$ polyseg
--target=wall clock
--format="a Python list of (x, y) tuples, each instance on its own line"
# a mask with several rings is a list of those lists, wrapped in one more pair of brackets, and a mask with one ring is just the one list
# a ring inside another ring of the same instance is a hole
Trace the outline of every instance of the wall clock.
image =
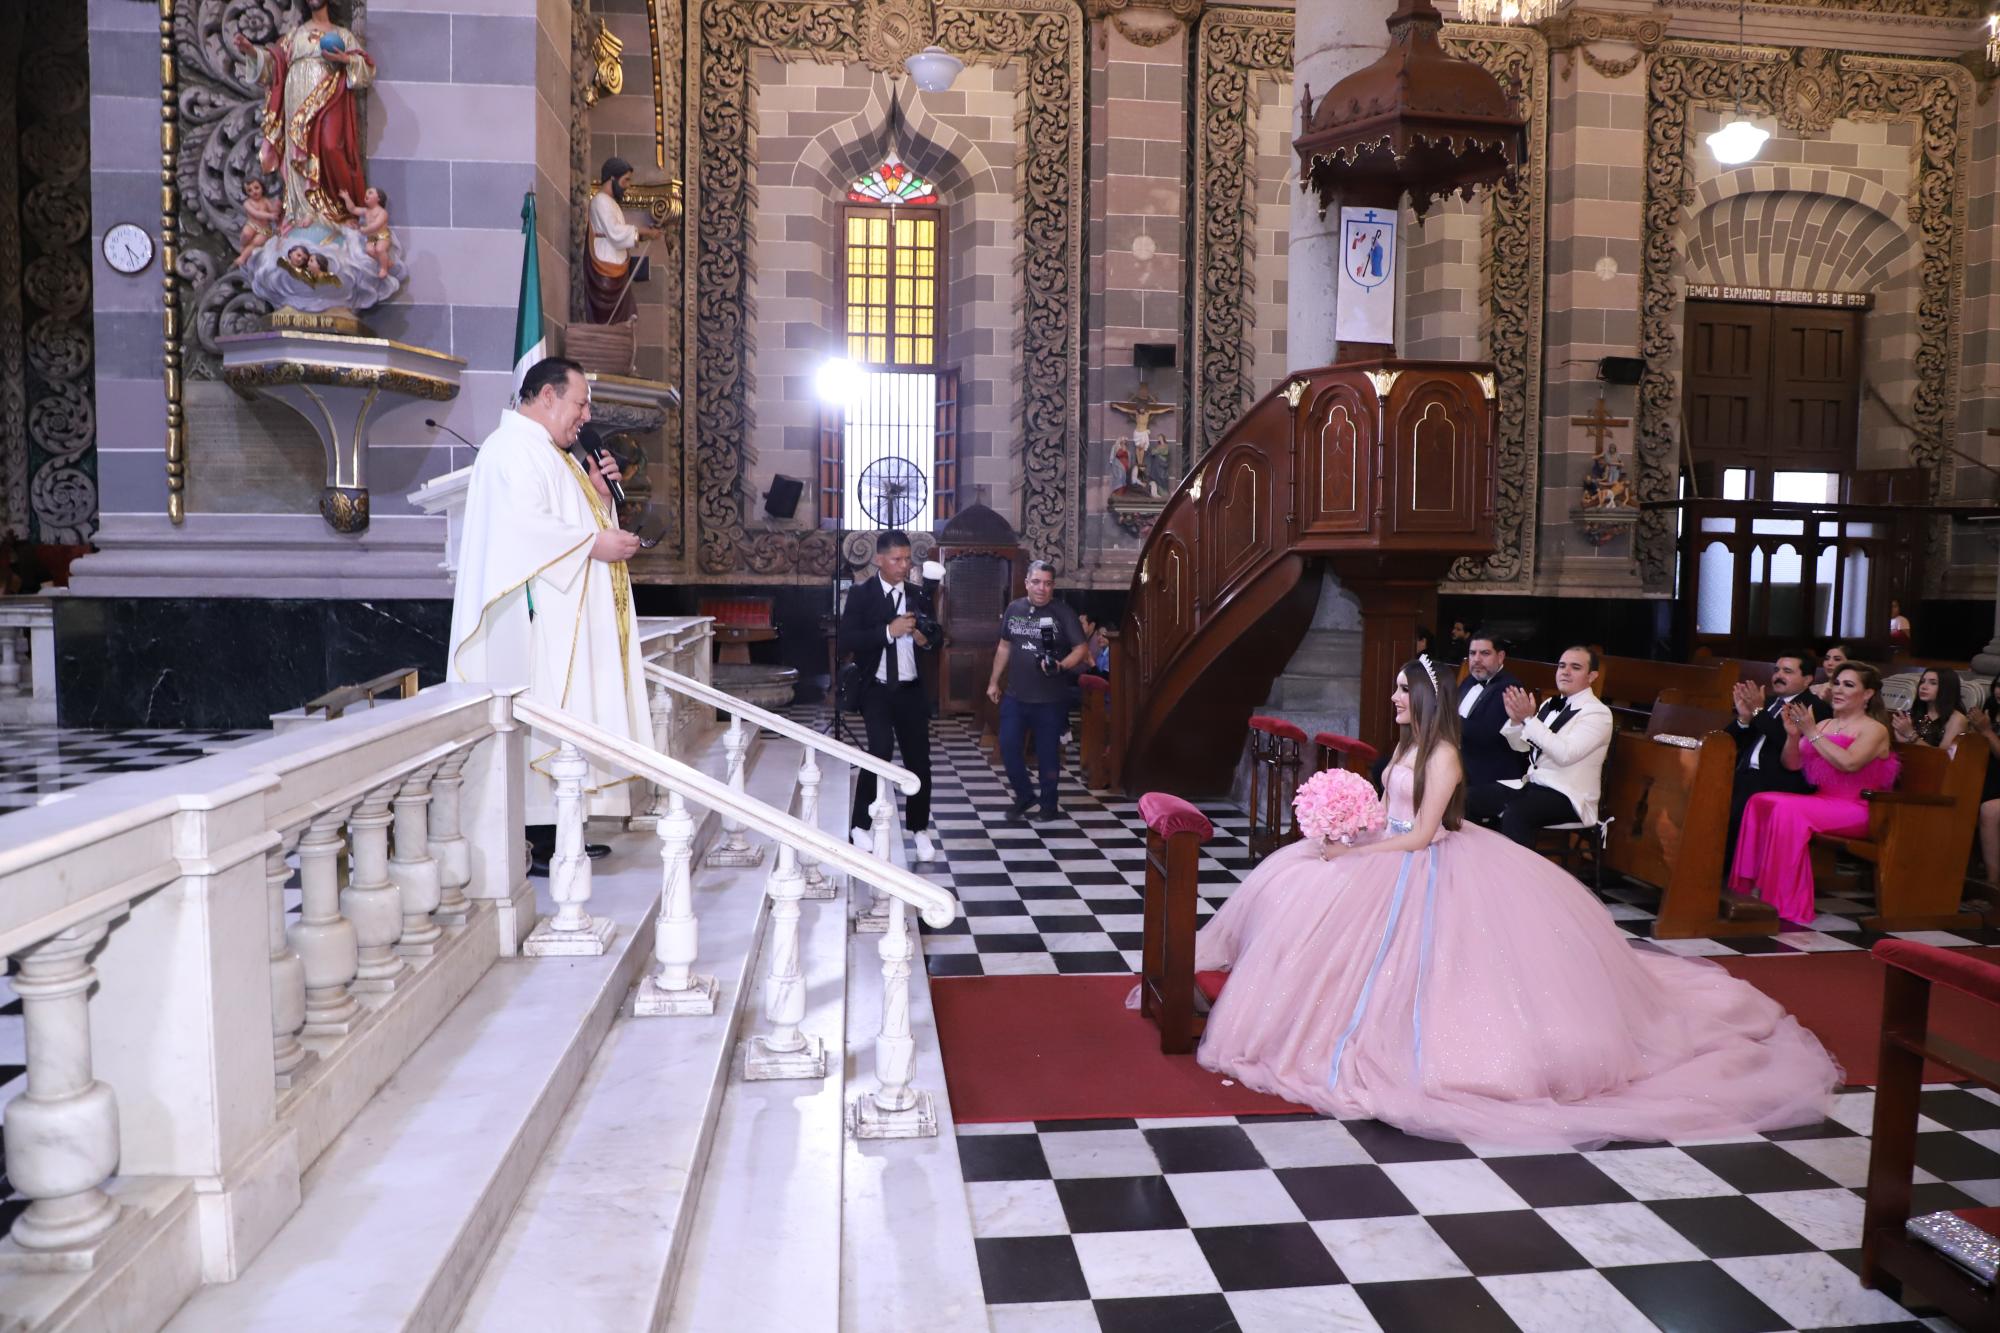
[(102, 248), (106, 261), (118, 273), (129, 275), (141, 272), (151, 263), (154, 252), (154, 238), (143, 228), (133, 223), (121, 223), (114, 226), (103, 236)]

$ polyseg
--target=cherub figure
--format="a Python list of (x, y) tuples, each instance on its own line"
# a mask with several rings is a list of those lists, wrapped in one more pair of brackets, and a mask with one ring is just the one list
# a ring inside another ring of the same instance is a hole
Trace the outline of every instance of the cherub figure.
[(343, 190), (341, 196), (364, 236), (366, 253), (378, 262), (379, 277), (388, 277), (391, 264), (391, 235), (388, 224), (388, 209), (386, 196), (379, 188), (371, 186), (365, 189), (361, 202), (357, 204), (350, 194)]
[(309, 253), (303, 245), (294, 245), (289, 247), (280, 263), (282, 267), (310, 285), (312, 278), (307, 266)]
[(240, 248), (233, 265), (241, 267), (253, 252), (274, 234), (282, 216), (282, 200), (269, 197), (263, 180), (254, 176), (245, 180), (242, 204), (245, 217), (245, 222), (239, 233)]
[(315, 286), (336, 281), (330, 270), (329, 263), (323, 254), (312, 252), (306, 260), (306, 273), (309, 281)]

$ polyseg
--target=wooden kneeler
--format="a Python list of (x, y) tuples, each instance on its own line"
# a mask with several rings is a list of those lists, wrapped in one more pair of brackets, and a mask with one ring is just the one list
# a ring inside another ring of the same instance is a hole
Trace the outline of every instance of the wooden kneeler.
[(1148, 792), (1140, 798), (1138, 809), (1147, 826), (1146, 876), (1143, 891), (1142, 971), (1140, 981), (1141, 1012), (1159, 1026), (1163, 1054), (1191, 1053), (1205, 1025), (1205, 1014), (1196, 1013), (1194, 955), (1198, 905), (1198, 864), (1201, 846), (1213, 836), (1212, 822), (1191, 803), (1166, 793)]

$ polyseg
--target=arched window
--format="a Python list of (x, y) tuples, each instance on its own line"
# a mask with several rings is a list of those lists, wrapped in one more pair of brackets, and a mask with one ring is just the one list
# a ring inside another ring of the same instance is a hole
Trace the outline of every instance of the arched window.
[(957, 374), (943, 363), (944, 215), (937, 187), (905, 163), (892, 145), (881, 162), (849, 184), (842, 219), (840, 348), (856, 373), (846, 378), (846, 401), (828, 406), (823, 416), (820, 477), (822, 525), (838, 528), (931, 527), (956, 514)]

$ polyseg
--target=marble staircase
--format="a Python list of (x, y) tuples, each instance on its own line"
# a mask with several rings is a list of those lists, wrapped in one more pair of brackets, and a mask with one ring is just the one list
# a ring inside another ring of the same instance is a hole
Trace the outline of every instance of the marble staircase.
[[(1361, 703), (1358, 694), (1362, 630), (1358, 600), (1326, 573), (1312, 623), (1281, 675), (1274, 681), (1266, 701), (1255, 711), (1296, 723), (1310, 737), (1321, 731), (1356, 735)], [(1244, 752), (1232, 784), (1232, 799), (1247, 807), (1250, 770), (1247, 734)], [(1313, 766), (1313, 747), (1308, 743), (1302, 775)]]

